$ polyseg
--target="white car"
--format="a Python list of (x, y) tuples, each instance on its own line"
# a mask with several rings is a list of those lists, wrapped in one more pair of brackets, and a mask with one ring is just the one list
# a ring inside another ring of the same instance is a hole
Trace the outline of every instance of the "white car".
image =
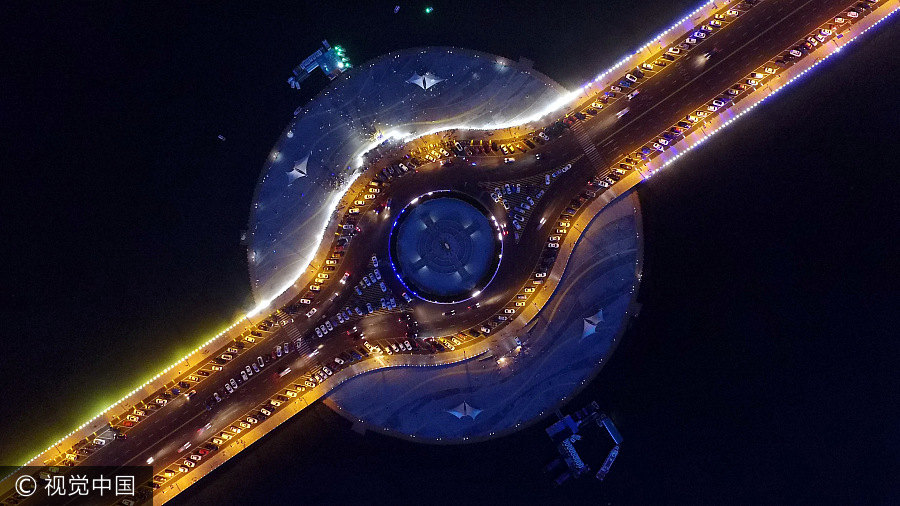
[(383, 292), (387, 292), (387, 288), (384, 282), (383, 281), (378, 284)]
[(515, 313), (515, 309), (507, 308), (505, 310), (504, 308), (504, 313), (509, 314), (513, 314)]
[(379, 270), (377, 268), (373, 271), (375, 275), (377, 280), (381, 280), (382, 278), (382, 276)]
[(559, 247), (559, 243), (553, 242), (549, 242), (548, 245), (548, 247), (558, 249)]
[(669, 53), (676, 55), (680, 54), (681, 50), (679, 48), (675, 47), (672, 47), (667, 50), (668, 54)]
[(232, 394), (234, 390), (233, 389), (230, 384), (226, 383), (224, 386), (224, 387), (228, 394)]
[(410, 351), (412, 350), (412, 347), (409, 341), (407, 339), (403, 344), (409, 352)]
[(339, 357), (335, 357), (334, 361), (339, 365), (343, 365), (345, 362)]
[(323, 334), (321, 330), (317, 327), (315, 328), (315, 332), (317, 336), (318, 337), (323, 337)]
[(625, 78), (629, 80), (629, 81), (636, 82), (638, 81), (638, 78), (629, 73), (625, 75)]

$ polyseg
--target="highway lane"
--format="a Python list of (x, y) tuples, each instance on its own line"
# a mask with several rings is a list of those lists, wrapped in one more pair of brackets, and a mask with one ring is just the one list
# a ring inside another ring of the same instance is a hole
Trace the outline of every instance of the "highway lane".
[[(362, 230), (351, 242), (336, 273), (352, 272), (346, 287), (331, 279), (317, 298), (317, 315), (307, 320), (304, 307), (294, 317), (297, 332), (304, 337), (304, 351), (275, 359), (221, 403), (208, 412), (202, 403), (263, 351), (270, 353), (277, 342), (293, 341), (287, 328), (277, 328), (195, 387), (198, 395), (190, 402), (178, 397), (128, 431), (128, 439), (115, 441), (79, 462), (83, 465), (143, 463), (152, 455), (161, 470), (172, 464), (183, 442), (193, 441), (193, 448), (230, 425), (236, 417), (252, 410), (304, 376), (306, 372), (360, 342), (346, 332), (358, 319), (321, 339), (315, 337), (311, 326), (357, 298), (351, 288), (369, 268), (368, 263), (372, 252), (387, 260), (387, 232), (397, 211), (416, 196), (437, 189), (455, 189), (474, 195), (508, 225), (508, 212), (492, 201), (479, 182), (491, 186), (553, 170), (570, 160), (575, 160), (571, 170), (559, 176), (547, 190), (547, 196), (537, 204), (518, 244), (508, 235), (504, 237), (504, 258), (497, 277), (481, 296), (482, 305), (468, 310), (465, 302), (451, 306), (416, 303), (406, 309), (417, 319), (421, 336), (446, 335), (473, 326), (505, 307), (523, 285), (539, 260), (554, 221), (601, 167), (589, 161), (583, 139), (589, 139), (606, 165), (640, 148), (666, 128), (706, 103), (767, 61), (780, 54), (851, 3), (834, 0), (765, 0), (658, 72), (649, 75), (637, 85), (641, 93), (632, 101), (617, 99), (593, 119), (589, 119), (550, 142), (516, 158), (514, 164), (504, 164), (501, 155), (476, 155), (458, 159), (450, 166), (441, 168), (437, 162), (421, 167), (418, 173), (392, 181), (374, 202), (392, 198), (392, 212), (379, 215), (366, 211), (357, 222)], [(393, 325), (393, 315), (378, 314), (360, 323), (370, 341), (392, 336), (399, 328)], [(402, 288), (385, 265), (380, 268), (399, 303)], [(698, 62), (698, 56), (714, 47), (719, 51), (707, 62)], [(276, 373), (289, 365), (293, 372), (281, 378)], [(451, 308), (458, 311), (451, 320), (442, 314)], [(614, 115), (626, 107), (630, 111), (619, 120)], [(321, 346), (318, 356), (310, 358), (307, 354)], [(541, 216), (549, 217), (542, 227), (536, 224)], [(533, 159), (536, 152), (542, 156), (540, 162)]]
[[(598, 142), (602, 157), (611, 162), (616, 156), (615, 148), (621, 143), (627, 152), (634, 150), (651, 137), (715, 96), (827, 19), (822, 13), (834, 13), (834, 5), (843, 6), (847, 2), (831, 2), (825, 7), (811, 0), (788, 2), (769, 1), (762, 3), (696, 47), (663, 70), (657, 79), (648, 79), (637, 98), (627, 104), (631, 111), (611, 128), (599, 118), (586, 123), (589, 135)], [(424, 166), (420, 172), (394, 181), (376, 201), (392, 197), (392, 209), (396, 211), (420, 194), (437, 189), (453, 189), (471, 192), (473, 182), (501, 183), (511, 176), (518, 178), (550, 170), (568, 160), (583, 154), (583, 149), (570, 132), (534, 151), (542, 154), (543, 163), (503, 166), (501, 156), (467, 157), (478, 164), (473, 167), (462, 161), (456, 166), (438, 168), (436, 163)], [(461, 306), (451, 322), (443, 315), (446, 306), (415, 308), (413, 312), (424, 335), (445, 334), (464, 329), (497, 312), (520, 289), (523, 280), (533, 269), (544, 247), (549, 227), (536, 228), (530, 223), (518, 246), (505, 237), (504, 252), (516, 262), (503, 262), (497, 278), (481, 297), (492, 302), (466, 312)], [(583, 156), (570, 171), (560, 177), (551, 188), (555, 197), (544, 201), (535, 215), (558, 216), (576, 192), (558, 189), (581, 189), (598, 169)], [(373, 246), (382, 259), (387, 258), (387, 232), (391, 217), (371, 215), (360, 221), (366, 235), (381, 238)], [(344, 266), (361, 269), (371, 250), (356, 237), (348, 248)], [(706, 51), (708, 46), (716, 46), (721, 54), (706, 65), (692, 65), (694, 56)], [(322, 352), (337, 351), (352, 342), (336, 343), (336, 339), (323, 339), (328, 346)], [(486, 198), (486, 191), (475, 194), (500, 217), (507, 215)], [(328, 314), (329, 308), (343, 306), (343, 298), (339, 297), (335, 301), (320, 307), (321, 314)], [(278, 382), (273, 382), (274, 388), (262, 389), (267, 394), (276, 394)], [(770, 19), (776, 20), (761, 30), (759, 25)], [(618, 110), (611, 107), (605, 114), (610, 117)]]

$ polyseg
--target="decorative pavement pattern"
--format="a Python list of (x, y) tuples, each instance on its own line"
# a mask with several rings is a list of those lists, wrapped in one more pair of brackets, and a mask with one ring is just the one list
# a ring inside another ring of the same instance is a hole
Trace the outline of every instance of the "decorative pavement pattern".
[(363, 426), (418, 441), (453, 442), (482, 440), (516, 430), (549, 414), (595, 376), (613, 351), (630, 318), (637, 312), (635, 297), (641, 274), (642, 246), (640, 209), (637, 194), (632, 191), (609, 205), (592, 220), (576, 245), (556, 291), (544, 307), (517, 337), (522, 345), (502, 357), (489, 354), (453, 365), (436, 367), (402, 367), (377, 371), (365, 375), (365, 381), (348, 381), (330, 393), (325, 402), (344, 416)]

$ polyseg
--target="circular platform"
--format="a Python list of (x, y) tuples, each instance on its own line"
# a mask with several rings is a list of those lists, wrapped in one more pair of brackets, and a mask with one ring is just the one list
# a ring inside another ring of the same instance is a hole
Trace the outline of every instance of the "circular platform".
[(416, 198), (400, 212), (391, 230), (390, 246), (391, 264), (403, 284), (419, 298), (438, 303), (455, 303), (475, 296), (488, 285), (496, 273), (502, 254), (502, 243), (496, 221), (477, 200), (459, 192), (434, 192)]
[(395, 367), (366, 373), (342, 384), (327, 395), (325, 403), (359, 426), (418, 442), (459, 443), (482, 441), (511, 433), (552, 414), (557, 407), (566, 402), (598, 374), (615, 350), (636, 307), (635, 301), (642, 270), (642, 231), (639, 201), (636, 193), (629, 193), (613, 202), (587, 223), (550, 298), (527, 325), (515, 333), (518, 345), (510, 350), (502, 344), (472, 359), (450, 365), (427, 367)]

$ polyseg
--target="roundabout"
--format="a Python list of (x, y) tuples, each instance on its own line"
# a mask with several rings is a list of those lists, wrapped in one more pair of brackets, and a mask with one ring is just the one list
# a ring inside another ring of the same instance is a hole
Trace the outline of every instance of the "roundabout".
[(419, 298), (431, 302), (448, 304), (460, 302), (478, 295), (490, 283), (497, 271), (502, 255), (502, 234), (495, 218), (477, 200), (462, 193), (445, 191), (429, 193), (416, 198), (400, 212), (391, 229), (390, 242), (391, 265), (402, 284)]

